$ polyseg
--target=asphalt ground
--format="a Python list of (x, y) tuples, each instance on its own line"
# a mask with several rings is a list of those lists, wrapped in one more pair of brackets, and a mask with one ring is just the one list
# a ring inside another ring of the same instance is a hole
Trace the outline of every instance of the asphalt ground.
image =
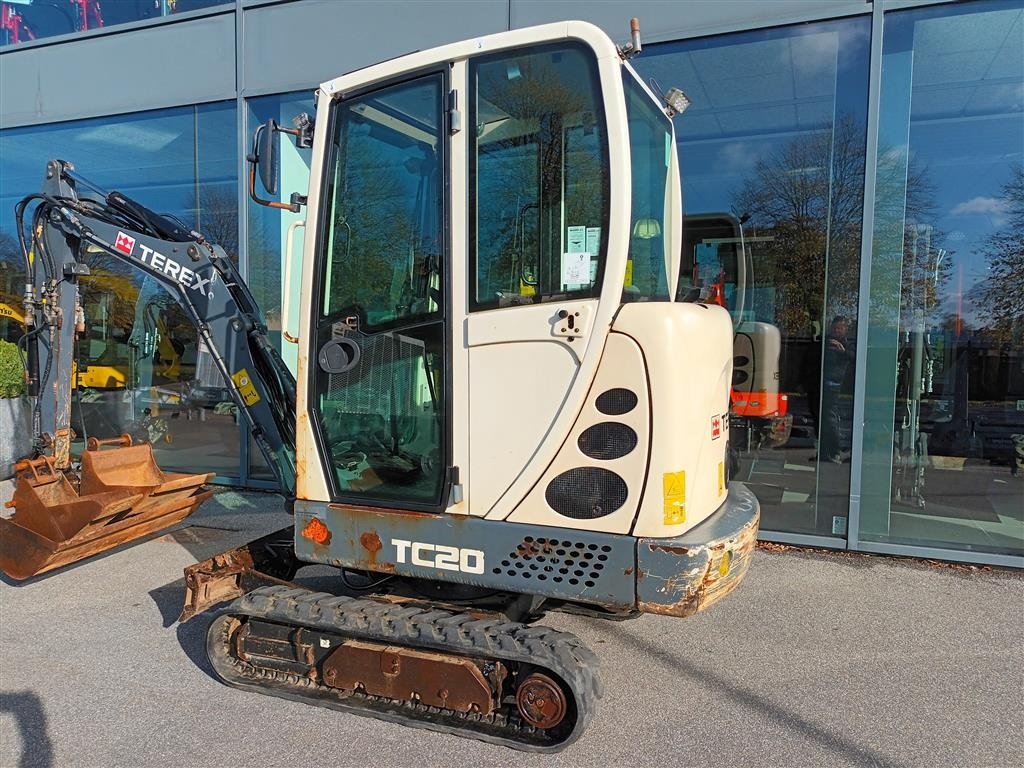
[(582, 740), (557, 755), (536, 755), (231, 689), (213, 679), (203, 648), (205, 621), (174, 625), (183, 594), (182, 567), (287, 524), (276, 495), (220, 492), (174, 532), (21, 585), (0, 582), (0, 768), (47, 766), (246, 766), (299, 768), (305, 766), (678, 766), (1024, 766), (1024, 573), (935, 567), (917, 561), (842, 554), (757, 551), (747, 581), (726, 600), (694, 618), (683, 620), (652, 616), (617, 623), (557, 613), (548, 614), (545, 623), (577, 634), (599, 654), (606, 689), (596, 717)]

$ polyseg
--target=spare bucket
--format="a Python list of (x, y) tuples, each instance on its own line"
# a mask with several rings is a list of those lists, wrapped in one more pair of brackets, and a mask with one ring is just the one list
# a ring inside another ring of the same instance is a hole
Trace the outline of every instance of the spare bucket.
[(49, 456), (17, 463), (18, 476), (13, 498), (7, 505), (15, 510), (10, 518), (0, 517), (0, 570), (10, 578), (23, 580), (96, 554), (170, 526), (191, 514), (212, 493), (201, 488), (213, 478), (213, 473), (199, 474), (164, 473), (157, 465), (150, 444), (133, 445), (129, 435), (105, 440), (90, 439), (82, 458), (80, 475), (76, 478), (55, 468)]

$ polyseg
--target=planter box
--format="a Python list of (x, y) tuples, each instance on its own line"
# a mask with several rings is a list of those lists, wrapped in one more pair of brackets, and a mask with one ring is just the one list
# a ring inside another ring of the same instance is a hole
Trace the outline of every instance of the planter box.
[(0, 398), (0, 481), (15, 476), (13, 466), (16, 461), (29, 455), (32, 449), (31, 426), (31, 416), (32, 404), (28, 397)]

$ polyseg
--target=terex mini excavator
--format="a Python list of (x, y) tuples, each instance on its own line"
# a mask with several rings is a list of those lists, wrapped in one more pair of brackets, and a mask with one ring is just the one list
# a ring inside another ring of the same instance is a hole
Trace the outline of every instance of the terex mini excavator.
[[(289, 129), (268, 121), (255, 135), (248, 187), (255, 200), (306, 214), (298, 334), (283, 333), (298, 344), (297, 380), (271, 345), (253, 299), (221, 247), (117, 194), (91, 191), (66, 162), (51, 161), (37, 209), (36, 264), (48, 272), (30, 291), (57, 291), (68, 331), (81, 248), (100, 248), (162, 282), (193, 318), (293, 510), (293, 526), (186, 569), (183, 620), (228, 599), (208, 629), (207, 650), (214, 670), (231, 686), (536, 751), (557, 751), (580, 737), (601, 693), (596, 658), (576, 637), (531, 623), (552, 607), (615, 619), (647, 613), (689, 617), (731, 592), (747, 571), (760, 513), (755, 497), (727, 477), (726, 456), (733, 329), (726, 309), (675, 299), (682, 239), (681, 192), (672, 116), (687, 106), (680, 90), (657, 99), (626, 62), (641, 49), (635, 20), (631, 42), (619, 47), (593, 25), (573, 21), (508, 32), (411, 54), (321, 84), (315, 121), (303, 116)], [(308, 193), (280, 202), (258, 198), (256, 176), (272, 199), (279, 193), (277, 137), (282, 131), (313, 151)], [(314, 593), (290, 583), (298, 567), (315, 563), (336, 567), (347, 594)], [(57, 475), (66, 452), (58, 429), (53, 442)], [(289, 242), (284, 276), (286, 305), (291, 281)]]

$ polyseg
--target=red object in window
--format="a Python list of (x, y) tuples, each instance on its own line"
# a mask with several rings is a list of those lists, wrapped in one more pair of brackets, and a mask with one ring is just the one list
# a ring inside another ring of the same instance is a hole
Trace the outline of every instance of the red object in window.
[(20, 42), (20, 32), (22, 25), (22, 21), (20, 15), (13, 6), (6, 3), (0, 3), (0, 43), (5, 44), (16, 44)]
[(709, 286), (707, 296), (703, 303), (712, 304), (716, 304), (723, 307), (726, 307), (726, 303), (725, 299), (723, 283), (714, 283)]
[(103, 27), (103, 19), (99, 0), (69, 0), (75, 13), (75, 25), (77, 31), (84, 31)]

